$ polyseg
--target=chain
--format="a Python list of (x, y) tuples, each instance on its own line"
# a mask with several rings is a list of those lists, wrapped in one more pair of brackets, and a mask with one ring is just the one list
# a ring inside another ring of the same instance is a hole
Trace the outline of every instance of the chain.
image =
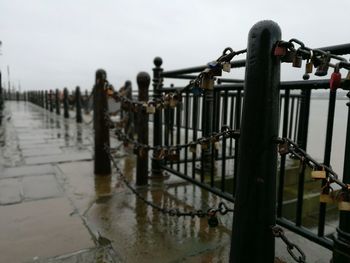
[[(305, 80), (309, 79), (309, 74), (313, 72), (313, 67), (316, 67), (317, 69), (315, 73), (316, 76), (326, 76), (328, 72), (329, 67), (334, 68), (334, 72), (331, 77), (330, 84), (330, 89), (335, 89), (339, 87), (341, 83), (341, 75), (339, 70), (343, 68), (350, 71), (350, 63), (343, 57), (332, 54), (328, 51), (306, 47), (304, 43), (297, 39), (293, 38), (288, 41), (277, 41), (274, 50), (274, 55), (281, 58), (281, 62), (292, 63), (293, 67), (301, 68), (302, 64), (302, 60), (306, 60), (305, 73), (303, 77), (304, 81)], [(331, 59), (335, 59), (338, 63), (331, 63)], [(345, 79), (350, 79), (350, 72)], [(298, 45), (298, 48), (295, 47), (295, 44)]]
[[(275, 225), (271, 227), (272, 233), (274, 237), (281, 238), (284, 243), (286, 244), (288, 252), (295, 261), (300, 263), (304, 263), (306, 262), (306, 258), (305, 254), (301, 249), (300, 247), (290, 241), (289, 240), (285, 235), (284, 230), (280, 227)], [(296, 250), (297, 253), (299, 253), (299, 257), (294, 251)]]
[[(120, 127), (115, 129), (115, 134), (118, 140), (128, 144), (132, 144), (134, 147), (134, 151), (138, 153), (151, 150), (155, 152), (156, 159), (160, 160), (165, 158), (171, 155), (177, 155), (179, 150), (185, 148), (190, 147), (191, 151), (195, 152), (198, 144), (203, 148), (208, 148), (210, 144), (214, 144), (218, 142), (223, 139), (230, 138), (238, 139), (240, 135), (240, 131), (231, 129), (227, 126), (223, 126), (220, 133), (213, 133), (206, 137), (202, 137), (188, 143), (166, 146), (152, 146), (140, 143), (132, 138), (131, 138), (120, 129)], [(114, 124), (107, 113), (105, 115), (106, 120), (108, 121), (110, 126), (113, 126)], [(122, 122), (116, 125), (120, 125)]]
[[(246, 53), (247, 49), (237, 51), (233, 51), (233, 49), (229, 47), (224, 49), (223, 54), (216, 60), (208, 63), (206, 68), (202, 72), (198, 74), (196, 78), (190, 81), (184, 88), (180, 89), (175, 92), (170, 92), (164, 95), (160, 98), (153, 99), (148, 101), (140, 101), (127, 98), (123, 96), (116, 92), (110, 95), (113, 98), (118, 102), (121, 102), (124, 109), (125, 110), (137, 112), (143, 109), (145, 109), (147, 113), (152, 114), (157, 110), (168, 108), (175, 108), (181, 101), (181, 94), (189, 91), (195, 94), (201, 94), (203, 90), (207, 89), (205, 84), (203, 83), (205, 77), (209, 77), (211, 80), (215, 76), (221, 76), (222, 71), (229, 72), (231, 67), (231, 61), (235, 56)], [(162, 81), (159, 81), (155, 89), (158, 89), (162, 85)]]
[(318, 162), (302, 149), (294, 142), (291, 140), (287, 138), (280, 138), (279, 140), (278, 138), (279, 146), (279, 151), (280, 155), (285, 155), (289, 153), (290, 153), (298, 159), (310, 167), (314, 170), (321, 170), (326, 172), (326, 175), (329, 181), (329, 184), (334, 182), (335, 183), (339, 185), (343, 190), (344, 191), (346, 191), (350, 193), (350, 185), (345, 183), (338, 179), (339, 177), (331, 168), (331, 167), (325, 165)]
[[(180, 217), (189, 217), (193, 218), (196, 217), (201, 218), (206, 217), (211, 220), (217, 222), (216, 214), (225, 215), (230, 212), (234, 212), (234, 210), (228, 207), (224, 202), (220, 202), (216, 208), (210, 208), (206, 211), (199, 209), (194, 210), (190, 211), (184, 211), (177, 208), (166, 208), (152, 202), (148, 200), (139, 193), (130, 183), (125, 177), (114, 158), (113, 159), (111, 148), (105, 144), (105, 150), (113, 164), (115, 168), (117, 173), (122, 180), (129, 189), (141, 200), (147, 205), (151, 207), (159, 212), (166, 215)], [(212, 226), (218, 226), (217, 225), (211, 225)]]

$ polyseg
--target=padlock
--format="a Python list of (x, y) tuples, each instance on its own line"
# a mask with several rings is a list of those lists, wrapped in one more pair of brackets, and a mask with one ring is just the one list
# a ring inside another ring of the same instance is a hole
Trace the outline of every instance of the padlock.
[(140, 146), (135, 144), (133, 147), (133, 152), (135, 155), (139, 155)]
[(322, 58), (316, 56), (312, 56), (311, 59), (311, 61), (314, 66), (315, 67), (317, 68), (322, 62)]
[(323, 170), (315, 170), (311, 172), (311, 178), (316, 179), (326, 179), (326, 172), (323, 168)]
[(161, 147), (157, 147), (154, 151), (153, 159), (154, 158), (156, 160), (163, 160), (165, 156), (165, 149)]
[(214, 143), (214, 148), (215, 150), (219, 150), (220, 148), (220, 142), (218, 141), (214, 141), (213, 145)]
[(346, 77), (346, 80), (350, 80), (350, 70), (349, 70)]
[(278, 145), (278, 151), (280, 155), (284, 155), (289, 153), (289, 145), (287, 141), (284, 142), (279, 144)]
[(277, 43), (277, 44), (274, 49), (274, 56), (281, 57), (285, 56), (287, 52), (287, 47), (281, 45), (281, 43)]
[(281, 61), (287, 63), (292, 63), (294, 60), (295, 55), (296, 57), (296, 51), (294, 50), (287, 50), (287, 51), (286, 55), (281, 58)]
[(208, 211), (208, 223), (209, 227), (217, 227), (219, 223), (217, 216), (216, 217), (216, 212), (214, 211)]
[(176, 94), (170, 94), (169, 107), (174, 108), (176, 107), (177, 103)]
[(148, 151), (149, 150), (145, 147), (142, 146), (138, 148), (138, 155), (141, 159), (145, 159), (147, 155)]
[(167, 159), (170, 161), (179, 161), (179, 150), (176, 148), (170, 148), (168, 151)]
[(202, 151), (203, 150), (207, 150), (209, 148), (209, 144), (208, 140), (202, 140), (200, 143)]
[(317, 69), (315, 73), (316, 76), (326, 76), (328, 73), (330, 58), (330, 56), (328, 52), (327, 55), (324, 55), (321, 60), (321, 62), (317, 68)]
[(331, 76), (330, 81), (330, 88), (333, 92), (334, 91), (338, 88), (340, 87), (341, 83), (341, 73), (339, 71), (339, 64), (340, 63), (336, 64), (334, 71)]
[(330, 194), (320, 194), (320, 202), (323, 203), (327, 203), (329, 204), (334, 203), (334, 197)]
[(311, 59), (308, 59), (305, 66), (305, 73), (311, 74), (313, 71), (313, 63), (309, 60)]
[(292, 66), (297, 68), (301, 68), (302, 64), (302, 56), (297, 53), (296, 53), (294, 57), (293, 58)]
[(194, 86), (191, 90), (192, 94), (195, 96), (200, 96), (203, 92), (203, 90), (199, 87), (198, 86)]
[(203, 74), (203, 76), (201, 80), (201, 88), (203, 89), (212, 90), (214, 86), (214, 81), (213, 77), (208, 74)]
[(231, 65), (230, 62), (223, 62), (222, 65), (222, 70), (228, 73), (229, 73), (231, 69)]
[(312, 73), (313, 69), (313, 65), (311, 61), (309, 60), (311, 59), (308, 59), (305, 66), (305, 74), (303, 75), (303, 79), (306, 80), (308, 80), (310, 77), (310, 75), (308, 74)]
[(221, 65), (217, 62), (216, 61), (212, 61), (212, 62), (207, 63), (208, 67), (204, 72), (209, 73), (209, 75), (214, 76), (221, 76), (222, 74), (222, 69)]
[(189, 147), (189, 151), (195, 154), (199, 153), (198, 152), (198, 144), (194, 143), (190, 143)]
[(350, 201), (340, 201), (338, 204), (338, 209), (341, 211), (350, 211)]
[(150, 114), (154, 114), (156, 112), (156, 108), (154, 102), (148, 102), (146, 108), (146, 113)]

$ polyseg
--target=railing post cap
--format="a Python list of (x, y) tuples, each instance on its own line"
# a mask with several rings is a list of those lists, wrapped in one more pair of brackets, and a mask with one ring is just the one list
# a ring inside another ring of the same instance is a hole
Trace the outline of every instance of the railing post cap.
[(125, 82), (124, 86), (127, 87), (131, 86), (131, 84), (132, 84), (130, 80), (129, 80), (125, 81)]
[(275, 30), (276, 31), (275, 34), (281, 35), (281, 30), (278, 24), (275, 22), (271, 20), (263, 20), (254, 24), (252, 28), (250, 29), (249, 34), (250, 35), (265, 29)]
[(161, 57), (155, 57), (153, 62), (155, 63), (153, 64), (157, 67), (160, 67), (161, 66), (163, 62)]
[(144, 85), (149, 85), (150, 81), (150, 75), (146, 72), (139, 72), (137, 76), (137, 82), (139, 86)]
[(99, 79), (106, 80), (107, 76), (107, 75), (106, 71), (102, 69), (98, 69), (96, 72), (96, 79)]

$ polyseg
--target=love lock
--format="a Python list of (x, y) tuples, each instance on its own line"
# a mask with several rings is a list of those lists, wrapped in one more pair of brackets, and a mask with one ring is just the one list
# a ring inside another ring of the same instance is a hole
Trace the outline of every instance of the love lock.
[(217, 227), (219, 223), (218, 219), (216, 215), (216, 211), (214, 210), (209, 210), (208, 213), (208, 223), (209, 227)]

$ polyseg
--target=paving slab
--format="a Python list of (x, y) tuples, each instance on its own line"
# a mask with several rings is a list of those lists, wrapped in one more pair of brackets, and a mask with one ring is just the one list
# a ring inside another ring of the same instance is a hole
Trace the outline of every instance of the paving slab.
[(0, 244), (1, 258), (0, 262), (7, 263), (21, 263), (31, 261), (35, 258), (47, 258), (74, 252), (83, 249), (94, 247), (94, 244), (91, 239), (88, 231), (82, 223), (80, 218), (76, 216), (70, 216), (73, 210), (67, 199), (62, 198), (49, 199), (27, 202), (15, 205), (4, 206), (0, 206)]
[(69, 153), (57, 155), (46, 156), (30, 157), (24, 158), (24, 160), (26, 164), (43, 164), (54, 163), (71, 162), (85, 160), (91, 160), (92, 158), (92, 153), (87, 151), (85, 152)]
[(41, 156), (46, 155), (53, 155), (62, 154), (62, 150), (59, 148), (49, 146), (47, 147), (43, 147), (39, 149), (30, 149), (22, 150), (22, 155), (25, 157)]
[(53, 166), (49, 164), (45, 164), (43, 165), (21, 166), (17, 167), (6, 168), (5, 167), (0, 176), (0, 178), (19, 177), (25, 176), (38, 175), (52, 174), (54, 171)]
[(21, 202), (22, 198), (21, 193), (21, 186), (18, 179), (8, 178), (10, 179), (1, 179), (0, 182), (0, 205), (8, 205), (17, 203)]
[(57, 181), (54, 175), (41, 175), (39, 176), (30, 176), (23, 178), (22, 184), (23, 186), (23, 191), (24, 199), (29, 200), (41, 199), (50, 198), (56, 197), (62, 195), (62, 191), (59, 188), (58, 182)]

